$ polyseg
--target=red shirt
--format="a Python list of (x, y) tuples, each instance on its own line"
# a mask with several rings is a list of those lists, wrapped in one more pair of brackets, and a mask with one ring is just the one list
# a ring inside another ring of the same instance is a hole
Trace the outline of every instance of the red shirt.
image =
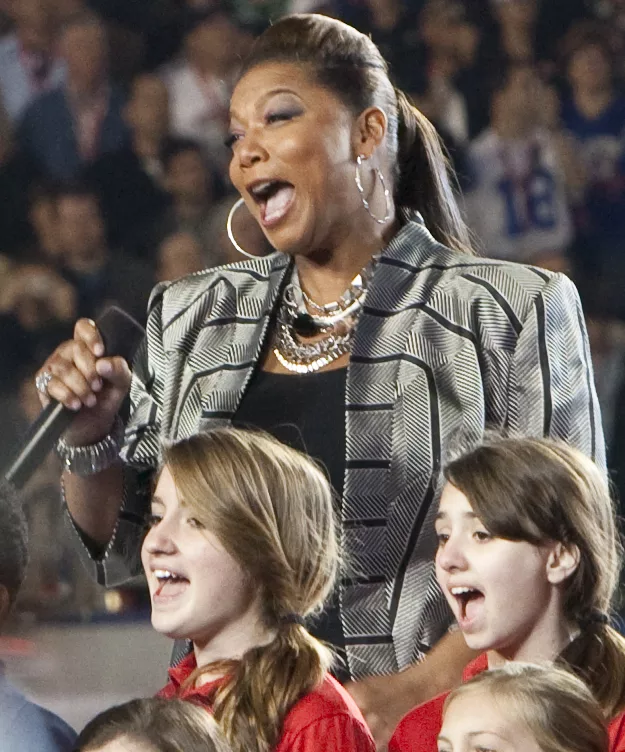
[[(274, 752), (375, 752), (376, 746), (362, 715), (349, 693), (332, 677), (328, 674), (320, 686), (301, 698), (290, 710), (285, 718), (280, 739)], [(169, 670), (170, 681), (157, 695), (168, 699), (176, 697), (203, 705), (210, 709), (212, 695), (220, 680), (193, 687), (181, 689), (181, 685), (197, 666), (195, 657), (192, 652), (177, 666)]]
[[(387, 752), (437, 752), (437, 738), (442, 726), (442, 716), (444, 703), (450, 692), (446, 692), (415, 708), (411, 711), (401, 720), (392, 737)], [(608, 727), (610, 742), (610, 752), (625, 752), (625, 710), (612, 720)], [(483, 653), (468, 665), (463, 672), (463, 682), (467, 681), (478, 674), (488, 669), (487, 653)]]

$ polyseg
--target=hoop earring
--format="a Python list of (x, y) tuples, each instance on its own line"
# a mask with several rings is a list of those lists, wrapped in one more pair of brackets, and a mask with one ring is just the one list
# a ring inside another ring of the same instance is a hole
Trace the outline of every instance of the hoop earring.
[(379, 168), (375, 169), (376, 175), (380, 182), (383, 190), (386, 206), (386, 213), (383, 220), (373, 214), (363, 188), (360, 171), (362, 165), (366, 158), (358, 154), (356, 161), (356, 172), (355, 179), (362, 203), (369, 216), (378, 224), (384, 224), (390, 219), (392, 211), (391, 209), (390, 194), (383, 175)]
[(243, 198), (239, 198), (230, 209), (227, 220), (226, 228), (229, 240), (239, 253), (249, 258), (257, 259), (260, 257), (244, 250), (238, 243), (234, 237), (232, 226), (233, 217), (236, 212), (244, 203)]

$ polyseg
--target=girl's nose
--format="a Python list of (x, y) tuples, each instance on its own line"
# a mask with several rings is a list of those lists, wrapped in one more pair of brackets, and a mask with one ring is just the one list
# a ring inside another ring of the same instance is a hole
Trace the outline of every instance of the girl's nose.
[(143, 549), (152, 554), (172, 554), (177, 552), (177, 547), (173, 530), (171, 524), (162, 519), (148, 531), (143, 543)]
[(467, 561), (463, 546), (459, 538), (451, 535), (437, 551), (436, 560), (437, 565), (446, 572), (466, 569), (467, 565)]

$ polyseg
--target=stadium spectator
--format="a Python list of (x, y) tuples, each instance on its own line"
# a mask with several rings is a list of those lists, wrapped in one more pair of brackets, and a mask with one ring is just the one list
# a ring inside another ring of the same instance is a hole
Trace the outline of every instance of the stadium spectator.
[(156, 276), (159, 281), (171, 281), (203, 269), (205, 265), (202, 246), (194, 235), (187, 231), (180, 231), (165, 238), (160, 245), (158, 251)]
[(470, 189), (467, 194), (466, 205), (469, 224), (481, 241), (487, 256), (540, 265), (557, 270), (565, 268), (564, 256), (572, 238), (572, 231), (565, 188), (565, 180), (558, 161), (558, 154), (551, 134), (541, 126), (540, 117), (549, 93), (538, 78), (533, 67), (527, 64), (516, 64), (509, 67), (493, 97), (491, 113), (491, 126), (469, 146), (468, 161)]
[(77, 184), (65, 187), (59, 192), (57, 203), (62, 270), (65, 278), (75, 286), (78, 294), (78, 314), (95, 319), (107, 305), (117, 304), (140, 321), (145, 318), (149, 294), (155, 280), (151, 269), (140, 262), (111, 250), (107, 243), (104, 223), (96, 194), (84, 185)]
[(133, 240), (136, 229), (157, 222), (167, 208), (169, 200), (163, 184), (164, 170), (161, 152), (168, 136), (170, 120), (167, 89), (161, 79), (152, 74), (144, 74), (137, 77), (133, 83), (129, 100), (124, 111), (124, 117), (130, 132), (130, 143), (120, 150), (103, 155), (85, 170), (85, 179), (97, 189), (112, 245), (132, 250), (136, 245)]
[(29, 221), (29, 192), (39, 176), (39, 171), (33, 161), (21, 151), (14, 137), (12, 125), (6, 111), (0, 106), (0, 252), (16, 258), (20, 257), (24, 248), (33, 242), (33, 234)]
[(344, 0), (336, 4), (336, 16), (354, 26), (364, 33), (370, 35), (388, 62), (395, 84), (407, 93), (413, 94), (422, 89), (423, 72), (418, 64), (422, 58), (422, 45), (419, 32), (419, 12), (424, 0), (367, 0), (357, 3)]
[(58, 216), (56, 200), (57, 188), (54, 184), (45, 180), (41, 180), (36, 182), (29, 194), (29, 218), (34, 237), (34, 245), (28, 255), (53, 266), (57, 266), (60, 260), (61, 248), (58, 225)]
[(55, 27), (49, 1), (43, 0), (17, 0), (14, 4), (13, 12), (15, 23), (15, 31), (0, 40), (0, 95), (11, 120), (17, 121), (31, 102), (43, 92), (58, 86), (64, 80), (64, 64), (55, 54)]
[(220, 160), (225, 166), (228, 156), (223, 144), (227, 130), (229, 97), (236, 57), (236, 34), (234, 24), (225, 12), (219, 10), (193, 14), (189, 22), (185, 36), (182, 57), (163, 70), (163, 77), (169, 89), (173, 134), (194, 139), (204, 146), (212, 157)]
[(567, 77), (571, 91), (562, 108), (562, 124), (575, 139), (583, 176), (575, 205), (577, 237), (575, 258), (582, 295), (598, 283), (602, 286), (604, 313), (625, 318), (625, 301), (623, 297), (625, 286), (625, 96), (616, 84), (612, 54), (602, 30), (593, 26), (583, 25), (573, 28), (565, 41), (564, 56)]
[(107, 69), (107, 38), (104, 25), (95, 15), (81, 15), (68, 21), (61, 36), (61, 52), (67, 66), (67, 79), (63, 85), (38, 97), (26, 111), (20, 126), (20, 140), (26, 151), (33, 156), (44, 170), (52, 177), (63, 179), (75, 177), (83, 166), (93, 161), (102, 154), (119, 148), (125, 144), (128, 136), (122, 113), (124, 101), (123, 95), (109, 79)]
[(156, 244), (166, 236), (180, 231), (191, 232), (201, 245), (206, 258), (206, 266), (214, 266), (224, 262), (224, 257), (214, 253), (214, 230), (211, 220), (211, 207), (218, 191), (217, 178), (210, 168), (204, 153), (199, 143), (187, 138), (171, 138), (165, 145), (161, 154), (164, 173), (163, 183), (170, 199), (170, 207), (159, 223), (151, 223)]
[(5, 264), (2, 270), (2, 284), (0, 288), (0, 383), (0, 392), (9, 392), (18, 388), (21, 374), (37, 359), (37, 353), (44, 355), (71, 332), (78, 309), (76, 292), (70, 283), (49, 267), (39, 264)]
[[(57, 716), (26, 699), (5, 677), (3, 667), (0, 663), (0, 737), (3, 749), (24, 752), (71, 752), (76, 736), (72, 729)], [(25, 574), (28, 557), (28, 536), (26, 522), (20, 501), (4, 483), (0, 489), (0, 553), (0, 627), (4, 625), (17, 596)]]

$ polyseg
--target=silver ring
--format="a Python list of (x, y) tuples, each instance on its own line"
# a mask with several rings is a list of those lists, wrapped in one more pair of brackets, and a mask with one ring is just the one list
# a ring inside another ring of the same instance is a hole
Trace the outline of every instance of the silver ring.
[(42, 395), (49, 396), (48, 393), (47, 388), (53, 376), (49, 371), (45, 370), (36, 376), (35, 383), (36, 388)]

